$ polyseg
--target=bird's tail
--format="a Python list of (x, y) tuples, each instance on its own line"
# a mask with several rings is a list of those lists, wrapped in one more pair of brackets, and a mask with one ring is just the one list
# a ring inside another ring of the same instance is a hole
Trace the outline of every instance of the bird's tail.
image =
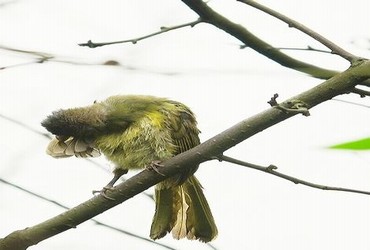
[(181, 185), (165, 189), (161, 188), (156, 188), (155, 193), (156, 205), (156, 209), (151, 228), (150, 237), (153, 239), (157, 239), (161, 238), (171, 231), (174, 238), (179, 239), (187, 237), (189, 239), (196, 239), (205, 242), (211, 241), (216, 237), (218, 232), (208, 203), (203, 193), (201, 185), (195, 176), (191, 176)]

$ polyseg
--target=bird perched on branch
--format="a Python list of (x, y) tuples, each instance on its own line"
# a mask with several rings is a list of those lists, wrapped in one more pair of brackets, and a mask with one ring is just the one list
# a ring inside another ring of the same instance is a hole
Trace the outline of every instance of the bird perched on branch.
[[(129, 169), (143, 169), (153, 164), (170, 158), (194, 147), (200, 143), (198, 136), (199, 132), (194, 114), (188, 107), (181, 103), (163, 98), (149, 96), (127, 95), (111, 96), (103, 102), (95, 102), (91, 106), (55, 111), (43, 121), (42, 125), (55, 136), (47, 148), (47, 153), (56, 158), (75, 156), (80, 157), (94, 157), (99, 156), (101, 152), (111, 161), (115, 164), (114, 177), (103, 190), (111, 189), (120, 176), (127, 173)], [(217, 229), (207, 201), (203, 193), (201, 184), (193, 174), (198, 168), (198, 164), (157, 184), (155, 188), (155, 196), (156, 208), (151, 227), (150, 235), (151, 239), (159, 239), (172, 231), (173, 237), (177, 239), (186, 237), (190, 239), (197, 239), (203, 242), (209, 242), (217, 236)]]

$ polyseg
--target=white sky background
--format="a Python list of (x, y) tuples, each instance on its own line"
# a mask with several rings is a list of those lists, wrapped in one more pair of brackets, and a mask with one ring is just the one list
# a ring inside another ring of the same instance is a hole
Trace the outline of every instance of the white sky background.
[[(53, 110), (87, 105), (115, 94), (147, 94), (167, 97), (186, 103), (197, 114), (202, 142), (241, 120), (268, 108), (267, 102), (274, 93), (279, 93), (281, 101), (316, 85), (322, 81), (283, 67), (249, 49), (240, 50), (236, 39), (210, 25), (204, 24), (167, 33), (134, 44), (123, 44), (91, 49), (76, 45), (90, 39), (95, 42), (120, 40), (138, 37), (158, 30), (160, 26), (170, 26), (196, 20), (197, 16), (180, 1), (118, 1), (65, 1), (20, 0), (0, 7), (0, 46), (51, 53), (59, 60), (90, 63), (95, 65), (79, 65), (54, 62), (13, 67), (0, 71), (0, 114), (19, 121), (40, 132), (46, 132), (39, 124)], [(299, 185), (256, 171), (227, 163), (207, 162), (196, 173), (203, 185), (219, 229), (219, 236), (212, 244), (219, 249), (370, 249), (370, 196), (318, 190)], [(276, 164), (281, 172), (316, 183), (370, 191), (370, 156), (368, 152), (339, 152), (326, 149), (328, 145), (369, 136), (369, 108), (352, 105), (336, 101), (330, 101), (312, 109), (310, 117), (297, 116), (268, 129), (231, 149), (225, 154), (247, 161), (263, 165)], [(99, 189), (110, 180), (112, 174), (86, 161), (75, 158), (56, 160), (45, 154), (46, 138), (0, 117), (0, 177), (71, 207), (91, 198), (91, 190)], [(370, 2), (366, 0), (350, 1), (277, 1), (267, 0), (261, 2), (306, 25), (357, 55), (370, 58), (369, 44), (350, 41), (369, 39), (369, 16)], [(235, 1), (211, 0), (209, 5), (232, 20), (241, 24), (261, 38), (277, 47), (304, 47), (308, 45), (323, 48), (316, 42), (284, 24), (252, 8)], [(87, 222), (78, 227), (44, 241), (29, 249), (159, 249), (163, 248)], [(15, 230), (34, 225), (62, 212), (61, 208), (0, 183), (0, 238)], [(148, 237), (155, 204), (144, 195), (139, 195), (97, 217), (102, 222)], [(319, 66), (342, 70), (349, 65), (337, 56), (306, 52), (289, 52), (288, 53)], [(0, 50), (0, 67), (34, 61), (34, 56)], [(158, 241), (177, 249), (211, 249), (205, 244), (185, 240), (177, 241), (168, 236)], [(369, 99), (361, 99), (353, 94), (335, 98), (370, 105)], [(103, 158), (93, 159), (109, 171), (113, 167)], [(98, 65), (110, 59), (120, 62), (118, 67)]]

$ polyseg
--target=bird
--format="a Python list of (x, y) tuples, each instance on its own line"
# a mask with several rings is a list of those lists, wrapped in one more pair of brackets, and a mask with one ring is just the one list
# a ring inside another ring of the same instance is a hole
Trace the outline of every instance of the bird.
[[(113, 189), (117, 180), (131, 169), (143, 169), (151, 166), (157, 170), (161, 167), (160, 162), (186, 151), (200, 144), (199, 135), (200, 131), (197, 127), (197, 123), (194, 113), (185, 105), (179, 102), (165, 98), (145, 95), (114, 95), (100, 102), (95, 101), (90, 106), (56, 110), (40, 124), (55, 136), (47, 146), (46, 153), (55, 158), (62, 158), (74, 156), (83, 158), (103, 155), (114, 164), (114, 177), (102, 190), (102, 195), (107, 190)], [(172, 232), (173, 238), (178, 239), (186, 238), (203, 242), (208, 242), (216, 238), (218, 231), (211, 210), (203, 192), (203, 187), (194, 175), (200, 165), (195, 165), (182, 172), (166, 179), (155, 186), (155, 210), (150, 230), (150, 238), (154, 240), (162, 238), (168, 233)]]

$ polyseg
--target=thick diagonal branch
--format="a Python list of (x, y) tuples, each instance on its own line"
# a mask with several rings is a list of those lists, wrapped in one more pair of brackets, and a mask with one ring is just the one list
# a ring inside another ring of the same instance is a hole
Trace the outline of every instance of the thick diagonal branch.
[[(99, 195), (55, 217), (31, 227), (11, 233), (3, 239), (0, 240), (0, 249), (5, 250), (22, 250), (43, 240), (75, 227), (85, 221), (129, 199), (161, 181), (190, 167), (215, 158), (227, 150), (250, 137), (264, 130), (297, 114), (296, 112), (285, 112), (277, 108), (272, 107), (254, 116), (244, 120), (230, 128), (192, 149), (163, 162), (163, 166), (161, 170), (162, 175), (157, 174), (155, 171), (145, 170), (124, 182), (116, 186), (115, 190), (107, 192), (109, 196), (115, 200), (107, 200), (103, 196)], [(338, 95), (346, 92), (364, 80), (370, 78), (370, 61), (363, 61), (358, 63), (342, 73), (335, 76), (321, 84), (286, 101), (282, 104), (298, 100), (307, 105), (307, 108), (311, 108)]]
[(204, 22), (211, 24), (222, 30), (241, 41), (247, 46), (260, 53), (283, 66), (302, 72), (306, 73), (314, 77), (324, 79), (328, 79), (339, 72), (318, 67), (295, 59), (285, 54), (259, 38), (242, 26), (231, 21), (221, 15), (208, 6), (204, 1), (182, 0), (183, 2), (199, 15)]

